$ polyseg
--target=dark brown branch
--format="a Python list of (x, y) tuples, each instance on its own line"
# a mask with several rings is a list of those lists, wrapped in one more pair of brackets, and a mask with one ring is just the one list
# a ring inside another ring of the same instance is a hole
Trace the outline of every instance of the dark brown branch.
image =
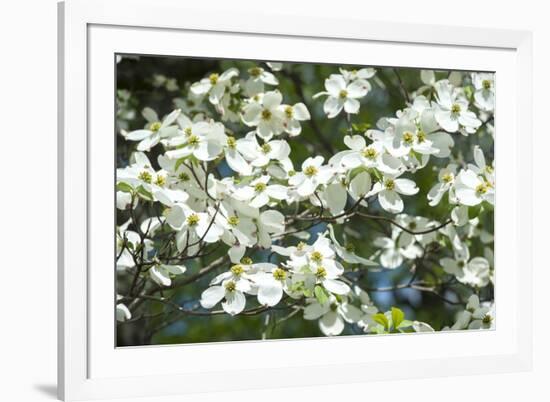
[(393, 70), (395, 74), (397, 77), (400, 88), (406, 100), (406, 102), (410, 104), (411, 102), (409, 94), (406, 89), (397, 68), (393, 68)]
[(446, 226), (450, 223), (452, 223), (452, 219), (449, 219), (443, 223), (432, 228), (420, 231), (414, 231), (408, 228), (389, 218), (381, 216), (375, 215), (366, 214), (361, 212), (356, 212), (355, 214), (364, 218), (376, 220), (386, 221), (408, 233), (414, 235), (418, 235), (427, 234), (438, 230)]

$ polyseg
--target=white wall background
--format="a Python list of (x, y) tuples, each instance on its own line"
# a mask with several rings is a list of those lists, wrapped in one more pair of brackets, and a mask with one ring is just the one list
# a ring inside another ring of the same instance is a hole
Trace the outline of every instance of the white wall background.
[[(0, 178), (0, 281), (0, 399), (12, 402), (20, 401), (31, 402), (55, 399), (56, 367), (56, 39), (56, 0), (16, 0), (0, 4), (0, 45)], [(550, 307), (550, 264), (545, 252), (548, 247), (550, 177), (547, 165), (550, 147), (550, 126), (548, 116), (550, 112), (550, 28), (545, 2), (532, 0), (501, 2), (470, 0), (443, 2), (436, 0), (398, 0), (369, 2), (364, 0), (327, 1), (323, 0), (231, 1), (210, 1), (213, 14), (228, 8), (239, 8), (342, 18), (359, 17), (382, 21), (390, 18), (399, 21), (533, 30), (534, 34), (534, 54), (535, 206), (535, 277), (533, 301), (535, 322), (535, 363), (533, 372), (506, 375), (432, 379), (293, 389), (230, 393), (179, 398), (155, 398), (150, 401), (187, 400), (200, 401), (262, 401), (315, 399), (319, 401), (338, 400), (396, 400), (401, 397), (411, 401), (500, 400), (538, 396), (534, 400), (547, 399), (547, 383), (550, 379)]]

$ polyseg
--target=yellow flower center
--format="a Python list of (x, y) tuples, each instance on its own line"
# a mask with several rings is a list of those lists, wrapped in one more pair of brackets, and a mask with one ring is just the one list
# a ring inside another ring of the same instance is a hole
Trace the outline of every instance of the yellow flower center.
[(323, 256), (319, 251), (315, 251), (313, 252), (312, 252), (310, 257), (312, 261), (318, 263), (322, 262), (323, 258)]
[(280, 268), (278, 268), (273, 271), (273, 277), (277, 280), (282, 281), (286, 279), (287, 275), (286, 271)]
[(293, 117), (293, 108), (291, 106), (287, 106), (284, 111), (287, 118), (290, 119)]
[(447, 173), (442, 176), (442, 181), (446, 183), (451, 183), (453, 180), (453, 174), (451, 173)]
[(238, 217), (236, 216), (230, 216), (227, 221), (228, 221), (229, 225), (233, 226), (237, 226), (238, 225), (240, 221)]
[(263, 192), (266, 188), (267, 187), (265, 183), (261, 182), (255, 184), (254, 188), (255, 192), (259, 193)]
[(272, 112), (268, 109), (263, 109), (261, 115), (262, 119), (265, 120), (270, 120), (272, 116)]
[(214, 73), (209, 76), (209, 80), (212, 85), (216, 85), (219, 79), (219, 75), (215, 73)]
[(188, 144), (192, 146), (195, 146), (199, 144), (200, 140), (200, 138), (199, 137), (195, 135), (191, 135), (188, 140)]
[(188, 137), (192, 135), (192, 131), (191, 127), (186, 127), (184, 130), (185, 135)]
[(298, 251), (302, 251), (306, 245), (307, 244), (306, 243), (302, 242), (302, 241), (298, 243), (296, 247)]
[(261, 146), (261, 148), (263, 153), (265, 154), (269, 153), (272, 149), (270, 145), (271, 144), (266, 143)]
[(451, 111), (453, 114), (457, 114), (461, 112), (461, 107), (460, 105), (456, 103), (451, 106)]
[(250, 257), (244, 257), (241, 259), (241, 263), (245, 265), (250, 265), (254, 262), (253, 261)]
[(418, 143), (423, 143), (426, 139), (426, 133), (424, 131), (420, 130), (419, 132), (418, 130), (417, 137)]
[(367, 147), (362, 151), (362, 155), (366, 158), (372, 160), (376, 158), (378, 154), (378, 153), (375, 149), (371, 147)]
[(414, 134), (408, 131), (403, 134), (403, 141), (407, 144), (412, 144), (414, 140)]
[(163, 187), (166, 183), (166, 179), (165, 177), (161, 175), (157, 175), (157, 177), (155, 183), (156, 184), (161, 187)]
[(234, 292), (236, 289), (236, 283), (233, 281), (228, 281), (227, 283), (226, 281), (225, 287), (226, 291), (230, 292)]
[(156, 132), (160, 129), (162, 124), (159, 122), (152, 122), (149, 127), (151, 131)]
[(493, 318), (488, 314), (487, 314), (483, 317), (482, 322), (485, 324), (490, 324), (492, 322)]
[(249, 74), (253, 77), (258, 77), (262, 74), (263, 70), (262, 68), (258, 67), (253, 67), (248, 70)]
[(386, 179), (385, 183), (384, 184), (386, 189), (390, 190), (394, 190), (395, 186), (395, 181), (392, 179)]
[(342, 100), (343, 99), (347, 98), (348, 94), (348, 91), (346, 90), (342, 90), (339, 92), (339, 96)]
[(491, 87), (491, 81), (486, 79), (482, 81), (482, 87), (486, 90), (490, 89)]
[(138, 176), (139, 179), (145, 182), (150, 184), (152, 180), (152, 176), (150, 172), (146, 171), (142, 171)]
[(199, 222), (200, 221), (200, 217), (196, 214), (192, 214), (187, 217), (187, 222), (188, 226), (196, 226)]
[(480, 183), (476, 188), (476, 192), (478, 195), (482, 195), (486, 193), (487, 193), (488, 189), (488, 185), (484, 183)]
[(229, 136), (227, 139), (227, 146), (231, 149), (235, 149), (236, 147), (236, 141), (235, 137)]
[(315, 166), (309, 165), (311, 166), (307, 166), (304, 171), (304, 174), (309, 177), (315, 176), (318, 172), (318, 170)]
[(323, 279), (327, 276), (327, 272), (325, 268), (321, 266), (319, 267), (318, 267), (316, 272), (315, 275), (318, 279)]
[(230, 270), (231, 270), (232, 274), (236, 276), (240, 276), (243, 272), (244, 274), (244, 268), (240, 265), (233, 265)]

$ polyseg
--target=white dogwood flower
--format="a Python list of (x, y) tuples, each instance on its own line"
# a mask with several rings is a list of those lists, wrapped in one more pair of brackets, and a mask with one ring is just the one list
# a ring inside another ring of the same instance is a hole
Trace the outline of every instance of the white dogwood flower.
[(277, 90), (264, 93), (257, 102), (249, 102), (243, 109), (242, 120), (247, 126), (256, 127), (256, 134), (267, 142), (274, 136), (279, 135), (285, 130), (284, 126), (285, 116), (284, 111), (280, 108), (282, 100), (282, 94)]
[(137, 151), (148, 151), (153, 147), (158, 144), (162, 138), (168, 138), (176, 135), (178, 130), (177, 126), (173, 124), (181, 112), (179, 109), (174, 110), (161, 121), (160, 120), (156, 112), (150, 108), (145, 108), (142, 112), (143, 117), (147, 120), (146, 128), (132, 131), (126, 134), (126, 139), (132, 141), (140, 141), (137, 147)]
[(381, 181), (374, 184), (372, 190), (367, 195), (367, 197), (374, 195), (378, 195), (378, 199), (381, 207), (385, 210), (391, 213), (398, 213), (402, 212), (404, 208), (404, 204), (400, 194), (407, 195), (413, 195), (418, 193), (419, 189), (411, 179), (400, 178), (396, 175), (384, 175)]
[(467, 109), (469, 105), (465, 97), (459, 94), (451, 84), (446, 80), (436, 83), (437, 93), (437, 98), (435, 118), (440, 126), (445, 130), (453, 133), (459, 131), (460, 126), (464, 127), (468, 133), (473, 133), (481, 126), (481, 122), (473, 112)]
[(286, 262), (295, 274), (304, 276), (304, 281), (308, 286), (313, 287), (316, 285), (320, 285), (329, 292), (333, 294), (342, 295), (348, 294), (350, 290), (349, 286), (344, 282), (339, 279), (344, 271), (344, 269), (341, 264), (334, 259), (336, 255), (330, 244), (330, 240), (324, 235), (319, 235), (316, 241), (309, 247), (307, 252), (303, 254), (292, 253), (290, 261)]
[(476, 145), (474, 148), (473, 153), (475, 164), (468, 164), (468, 169), (473, 171), (480, 176), (484, 176), (486, 181), (494, 187), (495, 181), (494, 169), (492, 165), (486, 163), (486, 160), (483, 152), (480, 146)]
[(344, 78), (346, 82), (349, 82), (360, 79), (365, 80), (372, 78), (376, 74), (376, 70), (372, 68), (362, 68), (358, 70), (354, 69), (350, 70), (347, 70), (343, 68), (338, 69)]
[(239, 75), (239, 71), (235, 68), (230, 68), (220, 75), (217, 73), (213, 73), (190, 86), (190, 91), (197, 95), (203, 95), (208, 94), (210, 103), (214, 105), (218, 105), (226, 92), (231, 86), (231, 79)]
[(361, 136), (357, 135), (351, 136), (344, 136), (344, 143), (351, 149), (348, 151), (343, 151), (332, 157), (329, 164), (341, 164), (346, 170), (356, 168), (360, 166), (367, 168), (377, 168), (381, 173), (396, 174), (402, 166), (402, 162), (397, 158), (387, 153), (383, 144), (381, 141), (374, 141), (367, 146), (365, 139)]
[(224, 299), (226, 300), (222, 302), (222, 307), (225, 312), (233, 316), (242, 312), (245, 308), (246, 302), (245, 292), (251, 291), (250, 282), (247, 280), (238, 280), (231, 278), (225, 280), (219, 285), (209, 286), (201, 295), (200, 303), (203, 308), (210, 309)]
[(495, 98), (494, 85), (494, 74), (490, 73), (472, 73), (471, 75), (473, 84), (475, 89), (474, 98), (477, 103), (481, 109), (488, 111), (493, 111), (494, 109)]
[(467, 169), (460, 171), (455, 180), (455, 192), (457, 200), (460, 204), (471, 206), (477, 205), (484, 201), (486, 201), (493, 205), (494, 205), (494, 201), (495, 193), (493, 184), (489, 183), (484, 177), (478, 175), (472, 170)]
[(469, 325), (468, 324), (468, 329), (493, 329), (495, 324), (495, 312), (494, 303), (480, 303), (478, 296), (474, 294), (469, 298), (468, 303), (466, 307), (469, 312), (471, 312), (471, 321)]
[(249, 77), (245, 84), (246, 94), (251, 97), (257, 94), (264, 92), (265, 84), (275, 86), (279, 84), (278, 79), (274, 75), (274, 74), (258, 66), (255, 66), (249, 69), (248, 68)]
[(258, 243), (261, 247), (265, 248), (269, 248), (272, 243), (272, 236), (276, 236), (280, 235), (284, 233), (285, 227), (285, 219), (284, 215), (280, 212), (276, 210), (268, 210), (261, 213), (256, 221), (258, 229)]
[[(132, 318), (132, 314), (128, 308), (124, 303), (121, 302), (116, 304), (116, 319), (118, 322), (122, 322), (130, 320)], [(117, 295), (117, 302), (123, 298), (121, 295)]]
[(473, 293), (469, 298), (465, 309), (457, 315), (455, 322), (451, 329), (455, 330), (476, 329), (487, 329), (494, 328), (494, 305), (486, 304), (481, 304), (477, 295)]
[(326, 303), (321, 304), (315, 299), (309, 299), (308, 303), (304, 309), (304, 319), (309, 320), (319, 320), (319, 327), (325, 336), (333, 336), (340, 335), (343, 331), (345, 327), (345, 323), (354, 323), (360, 320), (362, 316), (361, 310), (351, 304), (350, 305), (344, 297), (340, 301), (332, 295)]
[(283, 296), (284, 291), (288, 289), (289, 277), (289, 272), (282, 268), (271, 264), (272, 266), (259, 273), (254, 276), (254, 280), (258, 287), (258, 291), (257, 295), (258, 301), (261, 305), (274, 306), (280, 302)]
[(172, 281), (172, 277), (182, 274), (186, 272), (186, 268), (181, 265), (177, 265), (159, 264), (157, 265), (153, 265), (149, 270), (149, 274), (151, 279), (159, 285), (167, 287), (171, 285)]
[(240, 174), (244, 176), (248, 176), (252, 174), (253, 170), (252, 168), (243, 155), (240, 151), (238, 145), (238, 141), (232, 136), (228, 136), (226, 142), (224, 149), (225, 160), (231, 169)]
[(399, 231), (393, 229), (391, 237), (379, 237), (374, 239), (374, 245), (381, 249), (378, 253), (380, 258), (380, 262), (383, 267), (389, 269), (394, 269), (400, 267), (405, 258), (412, 259), (419, 257), (422, 253), (422, 249), (416, 244), (410, 241), (410, 238), (401, 238)]
[(234, 198), (240, 201), (246, 201), (252, 208), (260, 208), (266, 205), (270, 202), (270, 199), (283, 200), (287, 197), (287, 189), (285, 186), (277, 184), (269, 184), (270, 176), (264, 175), (252, 181), (246, 185), (236, 187), (233, 193)]
[(302, 165), (302, 171), (295, 174), (289, 178), (289, 185), (296, 187), (296, 191), (300, 196), (305, 197), (312, 195), (316, 190), (319, 185), (326, 184), (335, 173), (333, 169), (326, 165), (323, 166), (324, 158), (320, 155), (315, 157), (310, 157), (305, 160)]
[[(227, 143), (227, 138), (224, 132), (224, 127), (222, 123), (218, 123), (201, 121), (196, 123), (184, 130), (184, 136), (180, 137), (181, 145), (178, 145), (176, 149), (172, 150), (166, 152), (166, 156), (171, 159), (178, 159), (192, 156), (201, 161), (210, 161), (215, 159), (222, 153), (224, 145)], [(173, 141), (170, 145), (176, 145)]]
[(438, 205), (442, 198), (445, 193), (449, 192), (449, 196), (452, 202), (454, 197), (452, 189), (454, 184), (457, 167), (455, 164), (450, 164), (445, 168), (441, 169), (438, 174), (438, 183), (433, 186), (430, 190), (428, 194), (429, 205), (432, 206)]
[(446, 272), (455, 276), (459, 282), (480, 288), (486, 286), (489, 282), (490, 267), (488, 261), (483, 257), (475, 257), (470, 260), (469, 251), (467, 247), (460, 253), (455, 253), (455, 257), (454, 259), (446, 257), (440, 260), (440, 263)]
[(325, 87), (326, 91), (318, 93), (313, 98), (325, 95), (328, 96), (324, 103), (324, 110), (328, 118), (335, 118), (343, 109), (346, 113), (355, 114), (359, 113), (360, 103), (358, 99), (365, 97), (372, 87), (369, 82), (363, 79), (358, 79), (354, 80), (348, 84), (343, 76), (339, 74), (333, 74), (325, 80)]
[(422, 155), (430, 155), (439, 153), (441, 151), (434, 147), (434, 143), (430, 139), (426, 132), (419, 128), (413, 118), (414, 114), (413, 112), (412, 116), (404, 114), (396, 123), (394, 133), (392, 145), (389, 151), (393, 156), (398, 157), (409, 155), (412, 151)]
[(283, 123), (284, 131), (288, 133), (292, 137), (296, 136), (300, 134), (302, 129), (300, 122), (310, 120), (311, 118), (310, 114), (306, 107), (303, 103), (298, 103), (292, 106), (290, 105), (282, 105), (278, 108), (283, 112), (284, 116)]
[(271, 140), (260, 145), (254, 132), (250, 132), (245, 138), (237, 139), (236, 148), (251, 165), (255, 167), (263, 167), (269, 164), (272, 160), (279, 161), (285, 160), (289, 157), (291, 150), (289, 144), (284, 140)]
[(223, 233), (223, 228), (213, 221), (213, 217), (208, 212), (196, 212), (184, 204), (175, 204), (168, 212), (166, 216), (166, 222), (178, 232), (176, 237), (178, 249), (184, 249), (187, 244), (195, 244), (201, 239), (207, 243), (214, 243), (219, 240)]
[(175, 203), (180, 202), (185, 202), (189, 197), (187, 193), (178, 189), (173, 189), (169, 188), (168, 178), (169, 172), (162, 170), (156, 171), (151, 167), (151, 163), (145, 154), (141, 152), (134, 152), (130, 159), (130, 165), (122, 169), (117, 169), (117, 183), (124, 183), (130, 186), (141, 195), (162, 203), (167, 206), (171, 206)]

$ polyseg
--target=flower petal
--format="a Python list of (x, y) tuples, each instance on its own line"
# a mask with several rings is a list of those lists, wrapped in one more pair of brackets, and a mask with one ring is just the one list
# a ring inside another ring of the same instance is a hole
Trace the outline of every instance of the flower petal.
[(234, 291), (234, 292), (226, 294), (226, 301), (222, 303), (222, 307), (228, 314), (233, 315), (238, 314), (244, 310), (246, 302), (246, 299), (243, 293), (239, 291)]
[(209, 309), (213, 307), (222, 300), (225, 294), (225, 289), (221, 286), (212, 286), (207, 289), (202, 293), (200, 301), (201, 307)]
[(341, 334), (343, 330), (345, 325), (343, 320), (337, 313), (333, 311), (329, 311), (321, 318), (319, 322), (319, 326), (322, 332), (327, 336), (335, 336)]

